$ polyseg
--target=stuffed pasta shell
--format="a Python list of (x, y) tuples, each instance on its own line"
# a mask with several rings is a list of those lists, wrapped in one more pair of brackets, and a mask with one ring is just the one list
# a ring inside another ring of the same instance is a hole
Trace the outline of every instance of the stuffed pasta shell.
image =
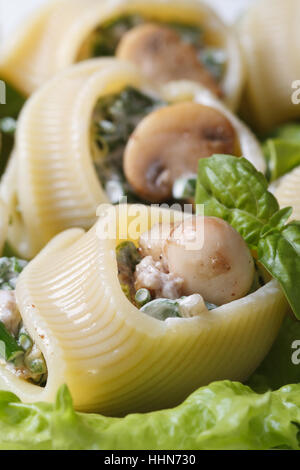
[(276, 125), (299, 118), (300, 114), (299, 98), (299, 86), (298, 81), (300, 74), (300, 61), (298, 52), (300, 46), (298, 21), (300, 14), (300, 5), (298, 0), (266, 0), (255, 2), (241, 19), (238, 25), (238, 31), (242, 46), (247, 74), (245, 100), (243, 107), (245, 114), (259, 131), (269, 131)]
[(172, 80), (185, 79), (194, 80), (206, 86), (218, 96), (222, 96), (231, 107), (236, 107), (239, 100), (243, 79), (243, 68), (238, 44), (234, 35), (211, 9), (197, 0), (124, 0), (107, 1), (89, 0), (63, 0), (50, 3), (20, 32), (12, 44), (8, 45), (3, 55), (0, 68), (2, 74), (24, 92), (29, 94), (62, 69), (76, 62), (90, 58), (116, 55), (137, 64), (152, 81), (160, 83)]
[[(154, 91), (133, 65), (113, 59), (95, 59), (71, 67), (53, 79), (33, 95), (24, 108), (19, 121), (16, 141), (17, 203), (29, 242), (27, 258), (37, 253), (54, 235), (67, 228), (74, 227), (90, 228), (95, 221), (96, 207), (102, 202), (118, 203), (126, 196), (130, 202), (163, 202), (171, 200), (173, 196), (185, 198), (192, 197), (194, 192), (174, 191), (181, 180), (194, 183), (199, 158), (210, 156), (215, 153), (245, 156), (260, 170), (264, 171), (265, 165), (259, 144), (251, 133), (226, 107), (204, 88), (191, 82), (172, 82)], [(10, 243), (16, 245), (12, 237)]]
[[(22, 272), (17, 282), (16, 300), (24, 329), (36, 348), (43, 381), (35, 384), (34, 377), (27, 378), (19, 374), (16, 366), (0, 363), (0, 387), (15, 393), (25, 402), (52, 401), (59, 386), (65, 382), (70, 389), (76, 409), (84, 411), (96, 411), (111, 415), (121, 415), (173, 406), (199, 386), (220, 379), (245, 380), (263, 358), (276, 336), (287, 307), (286, 299), (276, 281), (267, 282), (257, 290), (250, 290), (254, 274), (254, 264), (250, 251), (241, 236), (226, 222), (218, 218), (185, 215), (181, 212), (140, 205), (124, 205), (117, 206), (104, 205), (99, 208), (99, 220), (87, 234), (79, 229), (71, 229), (57, 236), (43, 250)], [(218, 257), (219, 263), (203, 265), (203, 261)], [(153, 270), (147, 270), (152, 262)]]

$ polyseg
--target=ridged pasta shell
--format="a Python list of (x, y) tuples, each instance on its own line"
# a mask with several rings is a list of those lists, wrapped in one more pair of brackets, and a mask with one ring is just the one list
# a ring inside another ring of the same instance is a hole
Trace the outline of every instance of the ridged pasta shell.
[[(113, 59), (94, 59), (71, 67), (50, 81), (33, 95), (24, 108), (19, 119), (16, 144), (18, 173), (18, 194), (23, 219), (31, 244), (30, 254), (35, 254), (55, 235), (65, 229), (72, 227), (90, 228), (96, 220), (96, 209), (99, 203), (108, 201), (106, 195), (100, 184), (92, 160), (90, 142), (90, 121), (93, 109), (98, 98), (107, 94), (121, 91), (127, 84), (143, 90), (150, 91), (148, 85), (133, 65)], [(239, 137), (241, 150), (244, 156), (254, 163), (259, 170), (265, 170), (265, 165), (259, 144), (249, 130), (229, 111), (208, 92), (200, 86), (189, 82), (175, 82), (162, 88), (160, 96), (174, 102), (181, 100), (192, 100), (215, 107), (223, 112), (232, 123)]]
[[(114, 208), (108, 205), (100, 208), (98, 223), (87, 233), (74, 228), (57, 236), (23, 271), (17, 285), (17, 301), (26, 327), (44, 354), (48, 367), (49, 379), (44, 389), (23, 381), (0, 365), (0, 387), (16, 393), (24, 402), (53, 401), (58, 387), (65, 382), (69, 386), (77, 409), (84, 411), (96, 411), (111, 415), (121, 415), (131, 412), (140, 412), (173, 406), (180, 402), (197, 387), (218, 379), (244, 380), (253, 372), (268, 351), (277, 334), (287, 308), (287, 302), (277, 282), (272, 281), (251, 295), (218, 308), (201, 316), (188, 319), (171, 318), (161, 322), (142, 313), (132, 305), (123, 293), (119, 282), (115, 250), (117, 244), (126, 237), (136, 242), (139, 234), (159, 221), (182, 221), (180, 212), (142, 206), (132, 206), (122, 205)], [(116, 232), (106, 232), (115, 226)]]
[(243, 108), (255, 127), (263, 131), (267, 130), (280, 123), (300, 117), (300, 106), (292, 103), (292, 94), (297, 91), (292, 88), (293, 81), (300, 79), (300, 59), (299, 55), (300, 43), (299, 27), (300, 9), (300, 4), (298, 0), (266, 0), (255, 2), (241, 20), (238, 26), (245, 61), (247, 76), (245, 102)]
[(30, 94), (48, 79), (64, 68), (75, 62), (84, 40), (100, 25), (106, 21), (128, 13), (143, 14), (157, 20), (170, 21), (181, 21), (194, 24), (206, 25), (208, 37), (213, 37), (213, 41), (224, 45), (228, 58), (228, 64), (223, 80), (221, 84), (225, 94), (227, 104), (234, 109), (238, 105), (244, 77), (244, 73), (239, 46), (234, 34), (211, 9), (198, 0), (123, 0), (104, 1), (94, 0), (63, 0), (53, 2), (42, 8), (34, 18), (28, 21), (14, 39), (5, 49), (0, 65), (0, 73), (9, 81), (26, 94)]
[(291, 206), (293, 208), (293, 212), (291, 218), (293, 220), (300, 220), (300, 166), (281, 178), (278, 182), (274, 184), (274, 193), (279, 203), (282, 208)]

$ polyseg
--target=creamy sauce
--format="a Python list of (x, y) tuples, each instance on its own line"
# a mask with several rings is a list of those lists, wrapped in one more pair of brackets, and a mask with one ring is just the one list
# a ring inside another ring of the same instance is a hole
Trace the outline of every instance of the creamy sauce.
[(0, 320), (11, 334), (15, 335), (17, 334), (19, 325), (21, 321), (21, 317), (17, 307), (16, 299), (15, 295), (15, 291), (0, 290)]
[(171, 273), (168, 273), (165, 268), (163, 263), (159, 261), (155, 261), (151, 256), (147, 256), (136, 266), (135, 279), (135, 286), (136, 290), (143, 288), (149, 289), (155, 298), (178, 299), (182, 294), (183, 279)]

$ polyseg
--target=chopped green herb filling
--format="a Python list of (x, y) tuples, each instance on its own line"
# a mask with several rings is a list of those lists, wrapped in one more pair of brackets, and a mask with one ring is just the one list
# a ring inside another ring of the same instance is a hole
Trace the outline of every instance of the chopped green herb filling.
[(91, 128), (94, 159), (95, 167), (100, 180), (108, 195), (112, 203), (119, 203), (125, 195), (129, 198), (129, 202), (136, 202), (138, 199), (134, 196), (129, 184), (126, 181), (123, 171), (123, 153), (128, 140), (138, 124), (144, 117), (164, 103), (154, 97), (147, 95), (132, 87), (127, 87), (119, 93), (103, 97), (99, 99), (94, 109)]
[[(90, 54), (92, 57), (109, 56), (113, 56), (115, 53), (119, 43), (123, 36), (129, 31), (135, 27), (148, 22), (152, 22), (152, 19), (146, 19), (138, 15), (130, 15), (111, 20), (95, 30), (90, 39), (91, 41), (91, 47)], [(173, 22), (158, 22), (155, 18), (153, 22), (166, 26), (176, 31), (184, 41), (194, 46), (198, 49), (202, 48), (204, 46), (203, 35), (203, 29), (197, 25), (192, 25)]]
[(127, 298), (135, 304), (135, 298), (136, 292), (134, 286), (134, 275), (136, 266), (141, 260), (141, 256), (138, 249), (136, 247), (133, 242), (127, 241), (120, 244), (116, 249), (116, 254), (118, 269), (118, 273), (119, 279), (122, 289)]
[(204, 30), (201, 26), (174, 22), (160, 22), (155, 19), (151, 20), (138, 15), (129, 15), (116, 18), (105, 23), (94, 31), (89, 40), (89, 57), (96, 57), (111, 56), (115, 55), (119, 43), (124, 35), (132, 29), (138, 26), (152, 21), (157, 24), (160, 24), (174, 30), (180, 36), (181, 40), (195, 47), (198, 53), (199, 59), (218, 81), (220, 80), (225, 71), (225, 67), (227, 59), (225, 51), (221, 48), (206, 46), (204, 39)]
[(10, 258), (4, 258), (0, 258), (0, 290), (14, 290), (16, 286), (16, 282), (19, 275), (28, 263), (23, 260), (18, 259), (14, 257)]
[(0, 356), (8, 362), (14, 361), (17, 357), (24, 354), (22, 347), (21, 347), (13, 336), (7, 329), (5, 325), (0, 320)]
[(216, 80), (220, 81), (225, 71), (226, 64), (227, 58), (225, 51), (223, 49), (211, 47), (206, 47), (200, 52), (199, 57), (201, 61), (205, 66), (209, 70)]
[(92, 36), (91, 55), (93, 57), (109, 56), (113, 56), (120, 41), (123, 35), (133, 28), (143, 23), (144, 21), (142, 17), (137, 15), (132, 15), (130, 16), (124, 16), (120, 18), (114, 19), (109, 21), (100, 27), (96, 29)]

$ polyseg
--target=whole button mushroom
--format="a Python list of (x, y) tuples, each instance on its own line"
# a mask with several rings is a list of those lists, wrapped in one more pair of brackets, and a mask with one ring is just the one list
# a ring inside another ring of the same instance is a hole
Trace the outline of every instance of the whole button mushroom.
[(162, 258), (163, 246), (166, 240), (169, 236), (171, 231), (174, 227), (174, 224), (170, 223), (164, 224), (156, 224), (148, 231), (142, 234), (139, 240), (139, 250), (142, 257), (150, 256), (156, 261), (160, 261)]
[(197, 172), (198, 162), (200, 158), (208, 157), (216, 153), (223, 154), (237, 154), (237, 138), (236, 133), (232, 125), (226, 117), (216, 109), (196, 103), (184, 102), (162, 108), (151, 113), (144, 119), (139, 124), (129, 140), (124, 153), (124, 171), (127, 179), (138, 196), (147, 201), (156, 203), (168, 200), (172, 197), (172, 190), (175, 180), (186, 174)]
[(197, 82), (208, 88), (218, 96), (222, 96), (221, 90), (212, 74), (208, 70), (201, 62), (196, 48), (190, 44), (183, 41), (177, 32), (165, 26), (147, 23), (136, 27), (131, 30), (124, 35), (119, 45), (116, 53), (117, 57), (137, 64), (144, 75), (154, 83), (160, 84), (175, 80), (185, 79)]
[(193, 216), (175, 227), (164, 245), (165, 262), (168, 266), (170, 272), (184, 279), (183, 290), (184, 295), (200, 294), (208, 302), (218, 305), (222, 305), (241, 298), (249, 292), (254, 278), (254, 263), (251, 253), (242, 237), (224, 220), (213, 217)]

